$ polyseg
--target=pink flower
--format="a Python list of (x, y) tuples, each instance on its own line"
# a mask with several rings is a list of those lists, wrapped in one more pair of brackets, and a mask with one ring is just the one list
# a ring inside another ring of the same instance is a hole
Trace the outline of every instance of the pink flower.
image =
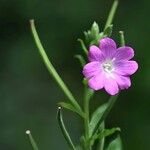
[(84, 66), (83, 71), (84, 76), (88, 79), (88, 84), (91, 89), (95, 90), (99, 90), (103, 88), (111, 95), (115, 95), (115, 94), (119, 93), (119, 90), (128, 89), (131, 85), (130, 75), (134, 74), (137, 70), (138, 69), (138, 65), (136, 61), (131, 60), (134, 56), (134, 50), (130, 47), (124, 46), (119, 48), (118, 49), (114, 40), (110, 38), (104, 38), (100, 40), (100, 43), (99, 47), (93, 45), (91, 46), (88, 54), (88, 58), (90, 62)]

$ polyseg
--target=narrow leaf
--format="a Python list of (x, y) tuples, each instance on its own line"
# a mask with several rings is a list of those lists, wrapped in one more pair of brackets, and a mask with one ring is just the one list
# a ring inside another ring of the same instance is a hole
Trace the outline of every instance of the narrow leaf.
[(39, 149), (30, 131), (31, 130), (27, 130), (26, 133), (28, 136), (33, 149), (34, 150), (39, 150)]
[(111, 141), (106, 149), (107, 150), (123, 150), (122, 146), (122, 142), (120, 136), (118, 135), (115, 139)]
[(58, 123), (62, 132), (63, 135), (67, 142), (69, 147), (73, 150), (76, 150), (74, 145), (72, 141), (68, 132), (67, 131), (63, 121), (61, 107), (58, 107), (58, 111), (57, 115)]
[(107, 103), (105, 104), (104, 104), (97, 108), (96, 110), (92, 115), (91, 120), (89, 124), (89, 133), (90, 137), (91, 137), (95, 128), (102, 116), (107, 107)]
[(59, 102), (58, 104), (59, 106), (72, 111), (78, 113), (72, 104), (63, 102)]
[(107, 107), (101, 117), (98, 121), (98, 122), (93, 130), (92, 136), (93, 135), (94, 137), (94, 133), (95, 135), (97, 131), (102, 122), (104, 121), (112, 108), (118, 97), (118, 95), (114, 95), (116, 96), (111, 96), (109, 100), (108, 99)]
[(97, 134), (96, 140), (97, 139), (102, 139), (103, 138), (111, 135), (118, 131), (119, 132), (122, 130), (118, 127), (116, 128), (108, 129), (104, 129), (101, 133)]

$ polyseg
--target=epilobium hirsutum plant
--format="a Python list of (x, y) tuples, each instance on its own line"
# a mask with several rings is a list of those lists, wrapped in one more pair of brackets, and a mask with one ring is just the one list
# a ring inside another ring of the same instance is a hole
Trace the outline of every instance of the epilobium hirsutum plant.
[[(117, 46), (116, 42), (110, 37), (112, 33), (112, 29), (113, 27), (112, 23), (119, 1), (115, 0), (110, 11), (104, 30), (100, 32), (98, 24), (94, 22), (90, 30), (84, 32), (85, 40), (79, 39), (78, 40), (81, 44), (81, 48), (85, 54), (84, 56), (80, 55), (76, 55), (83, 68), (83, 83), (84, 89), (83, 106), (79, 105), (77, 100), (63, 81), (55, 69), (48, 57), (42, 45), (35, 27), (34, 20), (30, 20), (31, 28), (32, 33), (36, 44), (43, 61), (47, 68), (50, 74), (54, 79), (62, 90), (68, 99), (68, 102), (59, 102), (58, 107), (57, 117), (59, 126), (66, 141), (68, 145), (71, 150), (122, 150), (122, 144), (120, 136), (120, 128), (116, 128), (108, 129), (105, 128), (105, 120), (113, 106), (118, 97), (120, 90), (128, 89), (131, 85), (130, 76), (136, 72), (138, 68), (136, 61), (131, 60), (134, 56), (134, 51), (131, 47), (127, 46), (126, 47), (123, 30), (119, 32), (120, 40), (119, 46)], [(84, 131), (78, 143), (74, 143), (71, 138), (64, 124), (62, 112), (62, 108), (67, 109), (76, 113), (82, 118), (84, 123)], [(89, 106), (90, 100), (95, 92), (101, 92), (102, 89), (105, 89), (110, 96), (108, 102), (100, 106), (91, 114), (89, 112)], [(38, 150), (38, 147), (35, 142), (29, 130), (25, 131), (29, 136), (30, 141), (34, 150)], [(111, 140), (107, 141), (106, 136), (112, 136)], [(85, 59), (85, 55), (87, 58), (89, 59)], [(84, 61), (88, 60), (88, 62)]]

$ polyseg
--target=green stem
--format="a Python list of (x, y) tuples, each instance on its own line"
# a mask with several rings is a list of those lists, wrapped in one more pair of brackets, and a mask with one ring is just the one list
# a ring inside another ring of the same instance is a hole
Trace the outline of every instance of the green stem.
[(34, 150), (39, 150), (39, 149), (30, 131), (31, 130), (27, 130), (26, 133), (28, 136), (33, 149)]
[(32, 33), (37, 47), (38, 47), (39, 52), (50, 74), (55, 80), (65, 94), (68, 98), (72, 104), (77, 110), (80, 115), (83, 116), (83, 113), (79, 105), (75, 99), (72, 94), (69, 90), (68, 88), (63, 81), (53, 66), (48, 57), (42, 45), (37, 32), (35, 27), (34, 20), (30, 20), (31, 28)]
[[(97, 149), (98, 150), (103, 150), (104, 149), (105, 137), (101, 139), (98, 144)], [(103, 121), (102, 126), (102, 130), (105, 129), (105, 123)]]
[(94, 93), (94, 91), (90, 89), (85, 86), (85, 90), (84, 101), (84, 110), (85, 116), (84, 121), (85, 135), (85, 143), (86, 141), (85, 146), (85, 150), (91, 150), (91, 146), (89, 140), (89, 103), (90, 99)]
[(61, 107), (58, 107), (58, 112), (57, 116), (58, 122), (59, 125), (63, 135), (67, 142), (69, 147), (73, 150), (77, 150), (76, 149), (67, 131), (64, 124), (62, 116)]
[(111, 25), (115, 15), (118, 5), (118, 0), (115, 0), (113, 4), (109, 13), (108, 18), (106, 22), (106, 24), (104, 30), (110, 25)]

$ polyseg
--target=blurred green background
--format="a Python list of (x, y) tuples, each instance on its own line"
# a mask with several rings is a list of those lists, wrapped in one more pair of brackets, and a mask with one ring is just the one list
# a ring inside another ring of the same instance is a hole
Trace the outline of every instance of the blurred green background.
[[(0, 150), (31, 150), (31, 146), (25, 133), (25, 129), (30, 129), (39, 146), (40, 150), (66, 150), (68, 148), (57, 125), (56, 115), (57, 107), (56, 103), (67, 99), (49, 75), (39, 55), (30, 32), (29, 19), (35, 18), (36, 22), (37, 28), (44, 46), (52, 62), (64, 80), (82, 104), (81, 93), (82, 95), (82, 79), (81, 68), (78, 63), (78, 61), (73, 58), (74, 54), (82, 53), (76, 38), (83, 38), (83, 31), (89, 29), (94, 21), (98, 22), (102, 30), (113, 0), (31, 0), (0, 0), (0, 119)], [(114, 22), (114, 28), (113, 37), (118, 41), (118, 31), (124, 29), (127, 45), (132, 45), (136, 51), (135, 60), (139, 61), (139, 70), (132, 78), (132, 87), (128, 90), (121, 92), (119, 99), (112, 111), (107, 120), (107, 127), (119, 126), (122, 130), (121, 134), (125, 150), (148, 150), (150, 147), (150, 99), (150, 68), (149, 70), (150, 62), (150, 22), (149, 18), (150, 0), (120, 0), (120, 4)], [(78, 138), (82, 131), (82, 122), (78, 116), (64, 111), (65, 121), (69, 131), (75, 142), (78, 142)], [(97, 107), (103, 102), (107, 100), (108, 96), (105, 92), (99, 91), (91, 101), (91, 110)]]

